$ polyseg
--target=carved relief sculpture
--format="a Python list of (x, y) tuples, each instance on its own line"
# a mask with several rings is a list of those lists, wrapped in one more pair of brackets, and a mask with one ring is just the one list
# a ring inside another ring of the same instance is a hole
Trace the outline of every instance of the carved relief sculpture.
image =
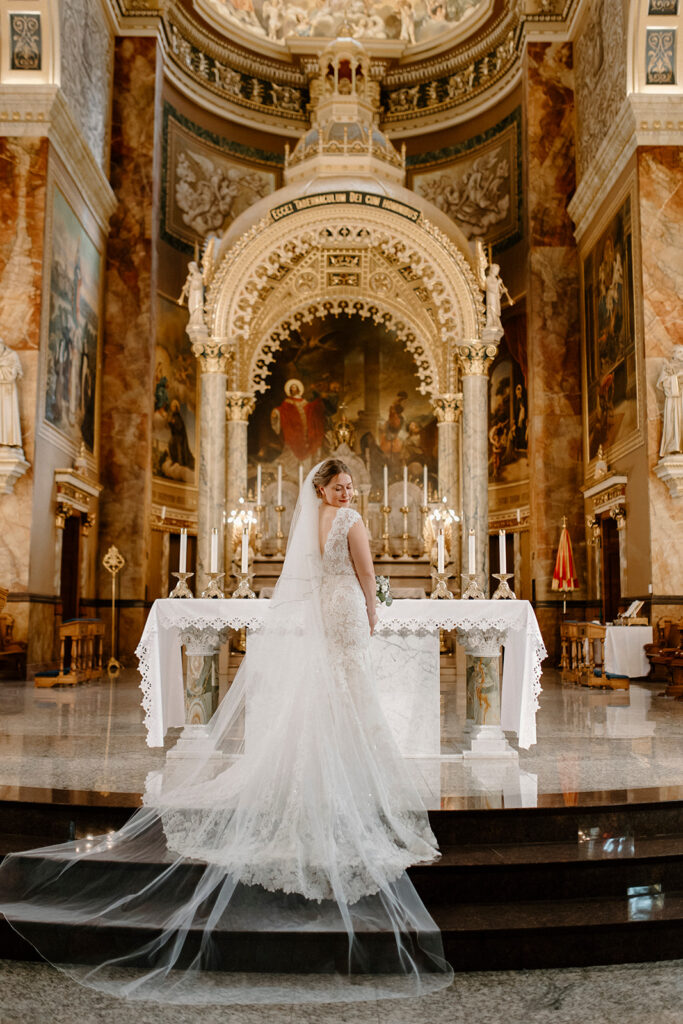
[(510, 305), (515, 304), (500, 276), (500, 269), (498, 264), (490, 264), (485, 279), (486, 301), (486, 329), (502, 329), (501, 316), (501, 293), (508, 298)]
[(683, 346), (674, 346), (671, 360), (663, 366), (657, 381), (657, 387), (662, 391), (664, 396), (662, 437), (659, 452), (660, 456), (681, 453), (683, 449)]

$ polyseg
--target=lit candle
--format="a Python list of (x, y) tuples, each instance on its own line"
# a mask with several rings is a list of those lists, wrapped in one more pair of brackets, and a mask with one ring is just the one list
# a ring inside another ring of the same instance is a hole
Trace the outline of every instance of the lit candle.
[(261, 505), (262, 474), (262, 468), (260, 462), (257, 466), (257, 472), (256, 495), (256, 501), (257, 507)]
[(186, 573), (187, 555), (187, 529), (182, 527), (180, 537), (180, 546), (179, 569), (180, 573)]
[(278, 463), (277, 482), (277, 505), (282, 507), (282, 466)]
[(444, 573), (445, 556), (444, 545), (444, 534), (440, 529), (437, 536), (437, 556), (438, 564), (437, 568), (439, 573)]
[(388, 508), (388, 468), (385, 463), (383, 470), (384, 499), (384, 506)]
[(469, 575), (474, 576), (476, 573), (476, 560), (475, 537), (475, 533), (473, 529), (470, 528), (468, 538), (468, 571)]
[(404, 465), (403, 472), (403, 506), (406, 507), (408, 506), (408, 472), (407, 465)]
[(214, 527), (211, 532), (210, 566), (210, 572), (215, 574), (218, 570), (218, 530)]
[(423, 466), (423, 506), (428, 506), (428, 468), (425, 463)]
[(303, 483), (304, 477), (303, 470), (303, 466), (300, 462), (299, 465), (299, 490), (301, 491), (303, 488)]
[(506, 536), (505, 531), (501, 529), (499, 532), (499, 574), (506, 574)]
[(241, 571), (244, 575), (248, 573), (249, 553), (249, 527), (245, 526), (242, 531), (241, 558)]

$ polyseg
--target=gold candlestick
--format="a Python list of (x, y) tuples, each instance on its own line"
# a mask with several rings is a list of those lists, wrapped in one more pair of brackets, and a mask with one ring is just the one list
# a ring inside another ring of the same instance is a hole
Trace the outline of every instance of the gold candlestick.
[(508, 579), (512, 578), (513, 574), (503, 573), (501, 574), (493, 574), (495, 578), (499, 580), (499, 585), (492, 596), (492, 599), (510, 599), (515, 600), (516, 596), (509, 586), (507, 582)]
[(177, 578), (178, 582), (169, 594), (169, 598), (192, 598), (193, 595), (186, 581), (195, 574), (186, 572), (173, 572), (172, 575)]
[(433, 582), (432, 589), (430, 596), (431, 599), (453, 599), (453, 595), (448, 588), (447, 581), (452, 575), (448, 570), (441, 573), (433, 568), (431, 573)]
[(260, 556), (262, 553), (262, 534), (263, 514), (265, 510), (265, 506), (261, 504), (256, 506), (256, 512), (257, 518), (254, 545), (255, 554)]
[(468, 584), (460, 599), (485, 599), (485, 595), (478, 585), (476, 578), (476, 574), (468, 573), (462, 573), (463, 580), (468, 580)]
[(220, 599), (224, 598), (224, 593), (220, 586), (219, 581), (226, 575), (222, 572), (209, 572), (209, 584), (205, 590), (201, 593), (201, 598), (213, 598)]
[(283, 554), (283, 546), (284, 534), (282, 530), (282, 515), (285, 509), (285, 505), (278, 505), (274, 507), (277, 514), (277, 528), (276, 532), (277, 552), (278, 556)]
[(383, 518), (383, 534), (382, 532), (383, 546), (382, 553), (384, 557), (391, 558), (389, 524), (389, 518), (391, 511), (391, 506), (387, 505), (381, 506), (381, 511)]
[(409, 506), (404, 506), (400, 508), (403, 518), (402, 549), (402, 556), (406, 559), (408, 556), (408, 544), (409, 540), (408, 523)]

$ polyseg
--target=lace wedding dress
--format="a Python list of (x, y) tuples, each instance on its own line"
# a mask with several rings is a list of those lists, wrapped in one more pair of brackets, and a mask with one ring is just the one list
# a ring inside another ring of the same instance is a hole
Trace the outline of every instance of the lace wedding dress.
[[(134, 998), (173, 1002), (208, 1003), (356, 1000), (419, 994), (449, 984), (453, 973), (443, 957), (440, 934), (406, 874), (406, 867), (438, 858), (437, 845), (413, 780), (386, 724), (375, 693), (365, 600), (349, 554), (348, 531), (360, 518), (352, 508), (337, 510), (321, 556), (318, 544), (318, 503), (312, 484), (314, 469), (306, 480), (293, 519), (285, 562), (263, 630), (249, 635), (247, 656), (210, 724), (206, 755), (147, 792), (144, 806), (120, 832), (89, 844), (66, 844), (7, 858), (0, 869), (0, 907), (12, 925), (54, 963), (65, 958), (47, 944), (39, 924), (47, 922), (122, 927), (145, 936), (144, 942), (87, 966), (57, 964), (86, 985)], [(288, 932), (321, 936), (304, 969), (282, 978), (239, 960), (239, 975), (231, 958), (235, 934), (287, 938)], [(334, 936), (344, 937), (346, 952), (325, 945)]]

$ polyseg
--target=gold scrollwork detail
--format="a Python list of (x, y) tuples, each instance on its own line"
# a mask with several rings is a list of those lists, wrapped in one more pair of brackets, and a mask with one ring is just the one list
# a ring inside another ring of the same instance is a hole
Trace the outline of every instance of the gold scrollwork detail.
[(226, 420), (233, 422), (247, 422), (255, 406), (255, 398), (252, 394), (245, 392), (228, 392), (226, 396)]
[(438, 423), (457, 423), (461, 415), (463, 397), (461, 393), (450, 393), (432, 397), (432, 403)]
[(497, 345), (477, 342), (469, 344), (460, 344), (456, 346), (455, 351), (464, 376), (475, 375), (487, 376), (489, 368), (496, 356), (498, 350)]
[(234, 350), (225, 342), (220, 342), (209, 339), (199, 339), (192, 342), (192, 351), (199, 361), (201, 373), (227, 373), (230, 364), (234, 358)]

